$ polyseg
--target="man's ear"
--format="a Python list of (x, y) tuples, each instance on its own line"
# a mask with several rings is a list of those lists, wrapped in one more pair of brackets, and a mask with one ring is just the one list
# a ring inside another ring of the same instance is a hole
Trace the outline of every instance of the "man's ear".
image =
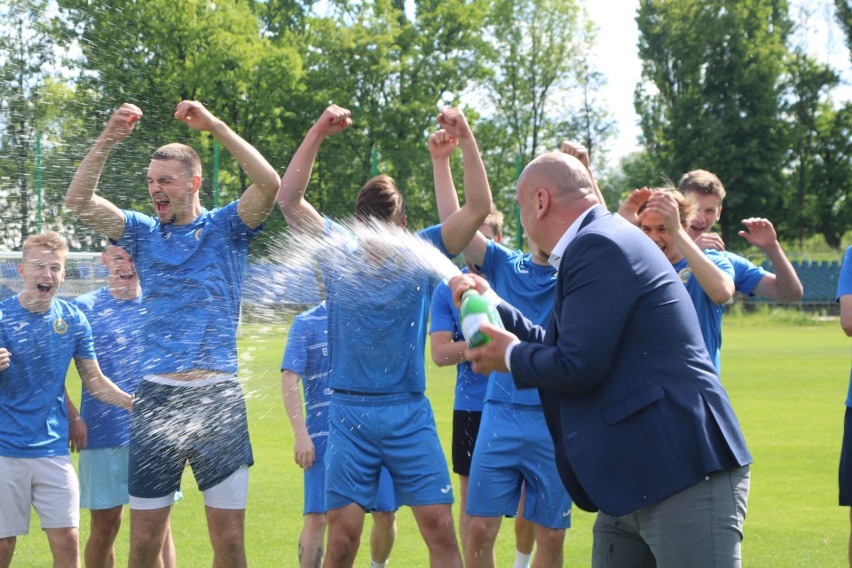
[(192, 191), (194, 192), (198, 192), (201, 186), (202, 182), (202, 177), (199, 175), (195, 175), (193, 176), (192, 187)]
[(548, 191), (542, 187), (535, 190), (536, 215), (537, 219), (542, 219), (547, 213), (549, 209), (551, 197)]

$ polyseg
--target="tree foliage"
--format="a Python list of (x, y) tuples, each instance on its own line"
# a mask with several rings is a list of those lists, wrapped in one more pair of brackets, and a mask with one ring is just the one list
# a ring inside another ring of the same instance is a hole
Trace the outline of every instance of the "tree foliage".
[(700, 167), (715, 172), (729, 190), (722, 218), (722, 231), (728, 241), (739, 219), (754, 216), (781, 217), (785, 142), (781, 117), (781, 90), (789, 22), (786, 2), (782, 0), (641, 0), (637, 20), (640, 32), (639, 49), (644, 83), (637, 88), (635, 100), (646, 148), (654, 167), (675, 181), (686, 171)]
[(62, 58), (57, 53), (65, 44), (65, 38), (55, 18), (48, 14), (48, 3), (44, 0), (12, 0), (0, 8), (0, 128), (0, 206), (3, 210), (3, 222), (0, 226), (0, 244), (9, 248), (19, 246), (28, 235), (36, 229), (35, 207), (38, 199), (35, 173), (36, 147), (41, 146), (41, 157), (47, 159), (56, 153), (52, 145), (58, 132), (64, 130), (63, 125), (74, 121), (72, 116), (65, 118), (69, 93), (58, 70)]
[[(829, 116), (834, 118), (836, 114), (831, 108), (826, 98), (827, 93), (840, 82), (835, 72), (826, 65), (818, 63), (800, 50), (796, 50), (788, 60), (786, 108), (787, 128), (786, 137), (789, 141), (788, 169), (791, 191), (786, 194), (786, 210), (790, 212), (790, 222), (785, 231), (800, 241), (814, 232), (819, 224), (820, 202), (831, 197), (822, 194), (825, 188), (816, 183), (817, 179), (828, 173), (824, 171), (825, 165), (818, 152), (833, 134), (824, 119)], [(827, 193), (833, 193), (834, 189), (829, 189)]]
[(846, 36), (846, 44), (850, 51), (850, 55), (852, 55), (852, 0), (835, 0), (836, 10), (838, 20)]

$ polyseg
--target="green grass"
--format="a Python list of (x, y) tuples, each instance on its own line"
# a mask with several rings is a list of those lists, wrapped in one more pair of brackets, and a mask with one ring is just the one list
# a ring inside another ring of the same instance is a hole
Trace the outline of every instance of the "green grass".
[[(850, 363), (850, 344), (836, 321), (808, 324), (795, 318), (790, 322), (767, 313), (729, 318), (724, 324), (723, 377), (755, 459), (743, 550), (747, 567), (844, 567), (849, 529), (848, 510), (837, 506), (837, 465)], [(285, 340), (286, 324), (267, 326), (248, 324), (239, 343), (256, 464), (252, 469), (246, 532), (249, 561), (254, 566), (296, 566), (296, 544), (301, 527), (302, 475), (292, 458), (292, 434), (283, 411), (278, 369)], [(188, 471), (184, 482), (185, 499), (175, 506), (172, 518), (179, 563), (184, 566), (210, 565), (212, 561), (203, 515), (203, 502)], [(449, 449), (454, 378), (453, 371), (428, 365), (429, 393), (442, 439)], [(409, 511), (403, 508), (398, 517), (399, 534), (390, 565), (400, 567), (428, 566), (427, 553)], [(590, 556), (592, 515), (574, 509), (573, 529), (566, 534), (565, 566), (588, 566)], [(13, 566), (50, 566), (49, 550), (34, 516), (29, 536), (19, 538)], [(505, 521), (498, 542), (498, 566), (510, 566), (514, 548), (511, 521)], [(117, 542), (117, 566), (126, 564), (128, 536), (126, 520)], [(355, 565), (369, 566), (366, 539)], [(89, 513), (82, 511), (81, 543), (86, 540)], [(79, 390), (79, 381), (71, 374), (69, 385)], [(369, 518), (364, 529), (367, 536), (370, 524)]]

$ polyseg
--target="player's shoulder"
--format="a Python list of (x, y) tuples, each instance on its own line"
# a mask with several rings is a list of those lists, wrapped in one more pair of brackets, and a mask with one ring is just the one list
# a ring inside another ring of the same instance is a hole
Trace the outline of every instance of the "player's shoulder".
[(713, 251), (717, 254), (722, 254), (734, 267), (738, 266), (746, 268), (758, 268), (753, 262), (746, 258), (742, 256), (727, 250), (723, 252)]
[(327, 311), (325, 301), (315, 306), (298, 314), (294, 319), (294, 325), (298, 324), (305, 325), (317, 325), (327, 320)]
[(85, 312), (93, 310), (95, 306), (103, 301), (104, 296), (104, 292), (108, 292), (106, 288), (104, 287), (89, 292), (73, 298), (72, 303)]

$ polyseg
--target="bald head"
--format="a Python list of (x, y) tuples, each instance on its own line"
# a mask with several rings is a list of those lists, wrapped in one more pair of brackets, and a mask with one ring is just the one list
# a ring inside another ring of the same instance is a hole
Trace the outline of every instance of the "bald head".
[(553, 199), (558, 201), (567, 203), (579, 200), (585, 200), (589, 196), (593, 197), (594, 203), (598, 202), (594, 189), (594, 184), (588, 171), (577, 158), (561, 152), (552, 152), (538, 157), (527, 165), (520, 177), (518, 183), (518, 192), (542, 188), (547, 189)]
[(535, 253), (545, 258), (549, 256), (552, 248), (572, 223), (586, 210), (599, 203), (592, 179), (588, 171), (578, 159), (565, 153), (553, 152), (541, 156), (532, 161), (523, 171), (518, 181), (518, 202), (521, 220), (524, 229), (538, 248)]

